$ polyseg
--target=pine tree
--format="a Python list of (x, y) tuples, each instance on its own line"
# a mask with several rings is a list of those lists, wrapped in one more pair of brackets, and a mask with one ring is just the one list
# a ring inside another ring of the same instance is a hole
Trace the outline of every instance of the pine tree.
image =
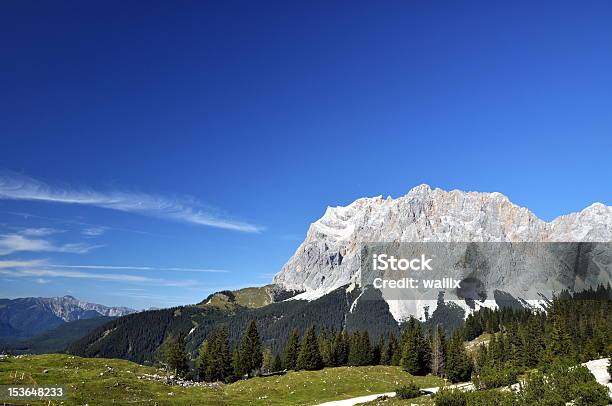
[(383, 352), (387, 351), (386, 350), (386, 343), (383, 335), (381, 334), (378, 342), (374, 347), (372, 351), (373, 355), (372, 360), (372, 365), (378, 365), (385, 364), (382, 362), (383, 356)]
[(315, 328), (313, 325), (306, 332), (303, 339), (299, 355), (297, 361), (297, 370), (318, 370), (323, 368), (323, 362), (320, 354), (319, 349)]
[(273, 372), (275, 372), (282, 371), (283, 367), (282, 366), (282, 362), (281, 358), (279, 354), (276, 354), (274, 358), (273, 367)]
[(452, 337), (448, 346), (446, 366), (446, 375), (451, 382), (461, 382), (468, 381), (471, 376), (472, 366), (471, 361), (465, 350), (462, 336), (459, 332), (455, 332)]
[(169, 368), (174, 371), (174, 374), (178, 376), (184, 376), (189, 371), (188, 360), (188, 356), (185, 348), (186, 346), (183, 334), (179, 334), (178, 337), (170, 337), (168, 340), (165, 353), (165, 361)]
[(324, 365), (329, 367), (334, 366), (332, 342), (333, 332), (325, 328), (323, 328), (318, 336), (318, 341), (319, 349)]
[(486, 364), (487, 364), (488, 358), (488, 350), (486, 345), (484, 344), (480, 344), (477, 349), (477, 351), (476, 356), (474, 362), (475, 370), (479, 373)]
[(361, 347), (361, 343), (360, 336), (358, 332), (354, 332), (349, 335), (349, 346), (348, 361), (348, 365), (354, 366), (358, 366), (360, 362), (360, 355), (362, 351)]
[(508, 360), (516, 367), (521, 367), (523, 364), (523, 349), (523, 343), (519, 333), (517, 323), (510, 323), (507, 328), (506, 332), (505, 337), (507, 337), (507, 342)]
[(419, 343), (417, 337), (414, 332), (410, 332), (406, 337), (404, 345), (402, 349), (401, 365), (403, 370), (404, 370), (411, 374), (415, 375), (419, 373), (421, 368), (419, 358)]
[(537, 318), (533, 317), (528, 321), (524, 335), (524, 341), (525, 343), (523, 353), (523, 365), (528, 368), (532, 368), (536, 366), (541, 358), (544, 347), (544, 344), (542, 338), (541, 327), (538, 322)]
[(488, 363), (491, 365), (500, 365), (503, 361), (503, 356), (502, 351), (499, 344), (498, 338), (498, 334), (493, 334), (489, 342), (488, 353)]
[(373, 350), (370, 339), (368, 331), (364, 330), (360, 335), (361, 349), (362, 353), (361, 354), (360, 365), (371, 365), (373, 358)]
[(573, 347), (571, 338), (564, 327), (560, 316), (555, 316), (552, 323), (550, 335), (548, 342), (547, 349), (546, 347), (547, 357), (550, 359), (560, 356), (570, 355)]
[(388, 352), (390, 353), (391, 365), (398, 366), (400, 365), (402, 353), (402, 349), (400, 348), (400, 344), (397, 339), (392, 332), (389, 338)]
[(368, 333), (365, 331), (362, 332), (356, 331), (351, 335), (350, 340), (348, 362), (349, 365), (358, 366), (370, 365), (372, 361), (372, 349)]
[(209, 363), (209, 356), (210, 352), (209, 349), (208, 340), (205, 340), (202, 344), (200, 348), (198, 357), (196, 361), (196, 365), (199, 379), (203, 381), (210, 381), (207, 375), (207, 371)]
[(228, 332), (226, 328), (222, 327), (213, 331), (207, 344), (206, 366), (205, 375), (207, 381), (230, 381), (232, 372), (231, 359), (229, 348)]
[(336, 334), (332, 349), (333, 355), (334, 365), (336, 366), (347, 365), (349, 356), (349, 340), (345, 331), (341, 331)]
[(296, 370), (297, 361), (300, 351), (300, 335), (298, 330), (294, 329), (291, 333), (286, 345), (285, 353), (284, 358), (285, 356), (284, 365), (287, 370)]
[(431, 350), (426, 338), (423, 334), (421, 326), (419, 322), (415, 318), (411, 317), (406, 330), (402, 338), (403, 344), (402, 350), (401, 365), (404, 370), (415, 375), (424, 375), (429, 372), (431, 356)]
[(239, 353), (239, 369), (238, 371), (240, 375), (249, 375), (254, 376), (262, 366), (262, 357), (261, 342), (255, 321), (251, 321), (248, 326), (246, 333), (243, 336), (240, 344)]
[(234, 376), (231, 379), (235, 381), (243, 378), (245, 374), (242, 372), (242, 368), (239, 348), (235, 347), (232, 353), (232, 367)]
[(398, 344), (396, 336), (391, 332), (388, 337), (388, 340), (386, 344), (384, 354), (381, 356), (383, 365), (394, 365), (394, 358), (398, 358), (399, 363), (399, 357), (396, 357), (396, 353), (398, 353)]
[(435, 330), (434, 335), (432, 338), (432, 347), (431, 366), (431, 370), (434, 375), (441, 377), (445, 375), (446, 342), (444, 331), (441, 325), (439, 323)]
[(383, 339), (382, 345), (380, 349), (380, 362), (379, 360), (380, 365), (390, 365), (392, 355), (389, 354), (389, 342), (383, 340), (385, 339), (381, 337), (382, 341)]

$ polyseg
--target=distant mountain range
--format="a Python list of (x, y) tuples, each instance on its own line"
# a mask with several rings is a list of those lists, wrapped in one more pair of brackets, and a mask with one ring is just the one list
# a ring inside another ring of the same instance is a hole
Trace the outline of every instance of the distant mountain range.
[(110, 307), (81, 301), (71, 296), (40, 298), (35, 297), (11, 299), (0, 299), (0, 342), (8, 342), (18, 340), (27, 339), (67, 323), (85, 319), (89, 319), (101, 317), (120, 317), (136, 311), (125, 307)]
[(36, 335), (30, 338), (5, 342), (0, 342), (0, 353), (7, 352), (14, 354), (27, 354), (58, 353), (63, 352), (70, 344), (89, 334), (92, 330), (109, 322), (117, 317), (113, 317), (102, 316), (88, 319), (82, 319), (64, 323), (52, 329)]

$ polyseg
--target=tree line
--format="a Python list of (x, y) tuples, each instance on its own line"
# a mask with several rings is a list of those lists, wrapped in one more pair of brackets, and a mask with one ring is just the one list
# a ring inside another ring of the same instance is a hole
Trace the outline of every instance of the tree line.
[(349, 332), (326, 328), (317, 329), (311, 325), (302, 336), (298, 329), (292, 329), (283, 352), (274, 354), (270, 348), (264, 348), (255, 321), (251, 321), (236, 347), (231, 351), (227, 327), (221, 326), (212, 331), (201, 345), (193, 371), (190, 367), (190, 361), (183, 336), (171, 337), (166, 345), (164, 359), (170, 370), (179, 376), (186, 376), (206, 381), (217, 381), (232, 382), (239, 379), (287, 370), (317, 370), (327, 367), (381, 365), (395, 365), (414, 375), (424, 375), (431, 373), (440, 376), (447, 376), (454, 381), (465, 380), (471, 371), (471, 363), (463, 345), (462, 337), (456, 333), (447, 342), (443, 327), (439, 325), (433, 334), (426, 333), (418, 320), (411, 317), (399, 339), (392, 333), (380, 336), (378, 341), (373, 344), (366, 330)]
[[(275, 352), (263, 345), (254, 319), (250, 322), (236, 345), (231, 349), (227, 327), (217, 327), (206, 337), (200, 348), (193, 372), (189, 368), (189, 360), (182, 336), (170, 340), (165, 353), (166, 362), (175, 373), (184, 375), (188, 374), (201, 380), (230, 382), (238, 379), (285, 370), (315, 370), (327, 367), (375, 365), (395, 365), (414, 375), (432, 374), (457, 382), (471, 380), (473, 371), (476, 383), (484, 388), (503, 386), (516, 382), (518, 374), (529, 369), (547, 364), (560, 357), (579, 362), (610, 355), (612, 351), (612, 300), (612, 290), (609, 286), (572, 295), (565, 291), (553, 298), (544, 311), (529, 309), (482, 309), (472, 314), (449, 337), (440, 323), (431, 328), (412, 317), (404, 324), (399, 338), (392, 332), (381, 335), (374, 343), (365, 329), (349, 332), (332, 328), (309, 326), (303, 334), (296, 328), (289, 333), (284, 349)], [(469, 355), (464, 343), (484, 334), (488, 333), (488, 343), (479, 345)]]

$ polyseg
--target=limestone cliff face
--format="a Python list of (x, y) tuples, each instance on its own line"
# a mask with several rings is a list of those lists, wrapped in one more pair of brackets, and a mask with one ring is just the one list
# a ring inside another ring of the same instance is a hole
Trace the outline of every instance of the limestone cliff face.
[(566, 215), (549, 222), (542, 221), (527, 209), (514, 204), (505, 196), (499, 193), (488, 193), (453, 191), (433, 189), (426, 185), (421, 185), (412, 189), (407, 195), (395, 199), (378, 197), (359, 199), (345, 207), (328, 208), (322, 218), (311, 224), (304, 242), (274, 278), (273, 282), (287, 289), (304, 290), (312, 296), (319, 296), (338, 287), (353, 282), (359, 276), (361, 242), (486, 242), (497, 241), (520, 242), (612, 242), (612, 207), (597, 203), (580, 212)]

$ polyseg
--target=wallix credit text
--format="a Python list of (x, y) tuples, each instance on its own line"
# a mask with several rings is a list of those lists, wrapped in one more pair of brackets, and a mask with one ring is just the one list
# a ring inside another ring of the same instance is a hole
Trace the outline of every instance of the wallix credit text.
[[(447, 277), (436, 279), (416, 279), (411, 277), (387, 279), (382, 277), (378, 277), (373, 280), (374, 289), (415, 289), (419, 288), (432, 289), (452, 289), (459, 288), (461, 281), (453, 278)], [(404, 258), (397, 258), (392, 255), (382, 254), (374, 254), (372, 263), (374, 271), (433, 271), (431, 263), (433, 258), (428, 258), (422, 253), (420, 257), (408, 259)]]

